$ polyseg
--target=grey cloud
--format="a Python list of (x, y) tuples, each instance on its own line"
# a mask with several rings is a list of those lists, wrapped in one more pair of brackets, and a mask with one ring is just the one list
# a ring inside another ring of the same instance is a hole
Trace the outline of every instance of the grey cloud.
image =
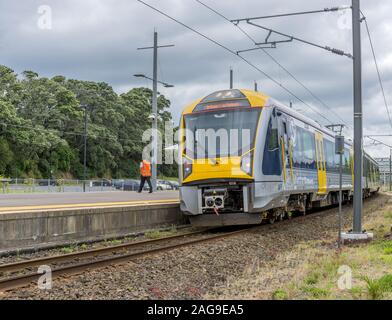
[[(6, 0), (0, 0), (0, 63), (7, 65), (19, 73), (29, 68), (48, 78), (60, 74), (73, 78), (108, 82), (120, 93), (137, 86), (147, 86), (151, 83), (132, 78), (132, 74), (140, 72), (147, 74), (152, 74), (152, 53), (148, 51), (136, 51), (137, 47), (151, 45), (154, 27), (158, 28), (161, 44), (174, 43), (176, 47), (160, 50), (159, 78), (176, 85), (173, 89), (159, 88), (172, 102), (172, 111), (177, 122), (182, 108), (190, 102), (215, 90), (227, 88), (229, 66), (235, 70), (235, 87), (253, 87), (253, 81), (257, 80), (260, 88), (268, 94), (286, 103), (293, 99), (295, 108), (303, 111), (322, 122), (321, 118), (280, 88), (237, 58), (190, 31), (135, 1), (123, 0), (95, 0), (75, 1), (46, 0), (46, 4), (53, 9), (53, 30), (44, 31), (37, 28), (38, 8), (43, 1), (35, 0), (26, 2)], [(337, 56), (297, 43), (284, 44), (269, 52), (347, 122), (352, 124), (352, 65), (349, 59)], [(208, 10), (193, 0), (145, 0), (234, 50), (249, 48), (253, 45), (237, 28)], [(350, 30), (340, 30), (338, 22), (342, 14), (329, 13), (309, 16), (264, 20), (263, 24), (305, 39), (351, 52), (352, 47)], [(363, 11), (367, 15), (380, 64), (388, 101), (392, 104), (392, 54), (392, 22), (391, 18), (392, 2), (377, 0), (373, 1), (362, 1)], [(253, 16), (275, 13), (315, 9), (350, 4), (349, 0), (315, 0), (311, 1), (257, 0), (203, 0), (229, 18)], [(378, 133), (391, 132), (380, 91), (367, 38), (364, 30), (363, 34), (364, 86), (364, 125), (366, 133)], [(261, 52), (243, 54), (256, 65), (334, 121), (339, 120)], [(266, 34), (251, 26), (243, 26), (257, 40), (263, 40)]]

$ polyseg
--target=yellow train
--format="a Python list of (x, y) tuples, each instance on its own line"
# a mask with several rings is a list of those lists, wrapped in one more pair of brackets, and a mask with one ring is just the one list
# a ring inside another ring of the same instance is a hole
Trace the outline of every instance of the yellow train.
[[(180, 125), (180, 192), (181, 210), (190, 218), (192, 225), (203, 226), (212, 226), (258, 224), (266, 220), (272, 223), (291, 215), (293, 211), (305, 212), (310, 208), (330, 205), (338, 202), (339, 178), (339, 156), (335, 154), (335, 133), (262, 93), (246, 90), (232, 89), (215, 92), (196, 101), (184, 109)], [(369, 155), (364, 153), (363, 194), (365, 198), (380, 189), (380, 173), (378, 165)], [(343, 200), (349, 200), (353, 194), (353, 167), (352, 144), (346, 143), (343, 158)]]

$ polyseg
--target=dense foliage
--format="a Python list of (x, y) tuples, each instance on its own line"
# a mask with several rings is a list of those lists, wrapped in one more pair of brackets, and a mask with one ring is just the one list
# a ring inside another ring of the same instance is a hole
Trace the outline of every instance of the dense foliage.
[[(108, 84), (68, 79), (62, 76), (56, 76), (51, 79), (40, 77), (36, 72), (26, 71), (19, 76), (10, 68), (0, 65), (0, 176), (45, 178), (52, 177), (83, 178), (84, 132), (84, 106), (87, 106), (88, 132), (87, 162), (89, 178), (115, 178), (136, 177), (138, 173), (138, 166), (144, 146), (142, 139), (143, 132), (152, 126), (148, 117), (151, 112), (151, 90), (144, 88), (137, 88), (119, 96)], [(164, 121), (171, 121), (171, 115), (169, 111), (170, 101), (159, 94), (158, 107), (160, 118)], [(176, 165), (161, 165), (158, 173), (168, 176), (177, 176)]]

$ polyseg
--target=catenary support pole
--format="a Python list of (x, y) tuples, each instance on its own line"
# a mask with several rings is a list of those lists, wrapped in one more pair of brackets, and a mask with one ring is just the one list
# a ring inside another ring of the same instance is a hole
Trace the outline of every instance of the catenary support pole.
[(230, 89), (233, 89), (233, 70), (234, 69), (230, 68)]
[(339, 157), (339, 228), (338, 245), (339, 249), (341, 246), (342, 238), (341, 240), (342, 224), (342, 173), (342, 155), (340, 152)]
[(363, 156), (363, 139), (362, 116), (362, 77), (361, 54), (361, 28), (360, 5), (360, 0), (352, 0), (352, 16), (353, 38), (353, 55), (354, 57), (353, 62), (354, 94), (354, 208), (353, 233), (362, 233), (362, 211), (363, 207), (362, 190)]
[(154, 35), (153, 61), (153, 86), (152, 109), (153, 116), (152, 133), (153, 138), (152, 155), (152, 182), (153, 190), (156, 191), (157, 189), (157, 152), (158, 147), (157, 138), (158, 116), (157, 93), (157, 75), (158, 53), (158, 34), (155, 30)]

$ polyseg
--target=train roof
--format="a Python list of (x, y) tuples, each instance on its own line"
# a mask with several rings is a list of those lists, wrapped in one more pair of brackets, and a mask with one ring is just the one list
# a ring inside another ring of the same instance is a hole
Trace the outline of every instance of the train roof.
[[(297, 119), (314, 127), (318, 130), (334, 138), (336, 135), (336, 133), (328, 128), (323, 126), (317, 122), (303, 115), (297, 111), (290, 108), (286, 106), (277, 100), (270, 97), (269, 101), (269, 105), (265, 105), (268, 106), (272, 107), (276, 106), (277, 107), (282, 111), (292, 116)], [(364, 150), (364, 155), (365, 155), (371, 160), (375, 163), (378, 163), (365, 151)], [(351, 147), (352, 147), (352, 142), (350, 141), (349, 143), (346, 139), (345, 144)]]
[(333, 137), (336, 136), (334, 132), (327, 128), (322, 126), (317, 122), (304, 116), (291, 108), (289, 108), (282, 103), (275, 99), (274, 99), (263, 93), (245, 89), (233, 89), (227, 90), (217, 91), (203, 98), (198, 99), (186, 107), (183, 112), (183, 115), (190, 114), (196, 111), (198, 106), (206, 104), (212, 104), (224, 101), (231, 103), (235, 101), (247, 100), (249, 104), (249, 107), (264, 107), (275, 106), (277, 107), (286, 113), (300, 120)]
[(249, 90), (245, 89), (232, 89), (230, 90), (225, 90), (217, 91), (205, 97), (198, 99), (186, 107), (185, 107), (183, 111), (183, 115), (190, 114), (198, 111), (198, 108), (204, 106), (213, 106), (224, 101), (232, 104), (236, 103), (245, 102), (247, 107), (266, 107), (270, 97), (262, 93)]
[[(268, 107), (269, 106), (275, 106), (277, 107), (282, 111), (291, 116), (305, 123), (310, 125), (320, 131), (334, 138), (336, 135), (336, 133), (328, 128), (313, 120), (303, 115), (297, 111), (284, 105), (284, 104), (277, 100), (272, 98), (270, 98)], [(346, 141), (346, 144), (351, 146), (351, 143), (350, 143)]]
[[(218, 103), (224, 101), (232, 103), (234, 102), (247, 101), (247, 107), (277, 107), (282, 111), (287, 114), (311, 126), (329, 136), (333, 139), (336, 135), (335, 132), (323, 126), (319, 123), (303, 115), (297, 111), (285, 105), (279, 101), (263, 93), (245, 89), (232, 89), (228, 90), (224, 90), (213, 92), (212, 94), (196, 100), (183, 109), (183, 115), (191, 114), (198, 111), (198, 108), (208, 105), (213, 106)], [(345, 141), (345, 145), (352, 147), (352, 142)], [(375, 162), (375, 160), (368, 154), (364, 152), (366, 156)]]

